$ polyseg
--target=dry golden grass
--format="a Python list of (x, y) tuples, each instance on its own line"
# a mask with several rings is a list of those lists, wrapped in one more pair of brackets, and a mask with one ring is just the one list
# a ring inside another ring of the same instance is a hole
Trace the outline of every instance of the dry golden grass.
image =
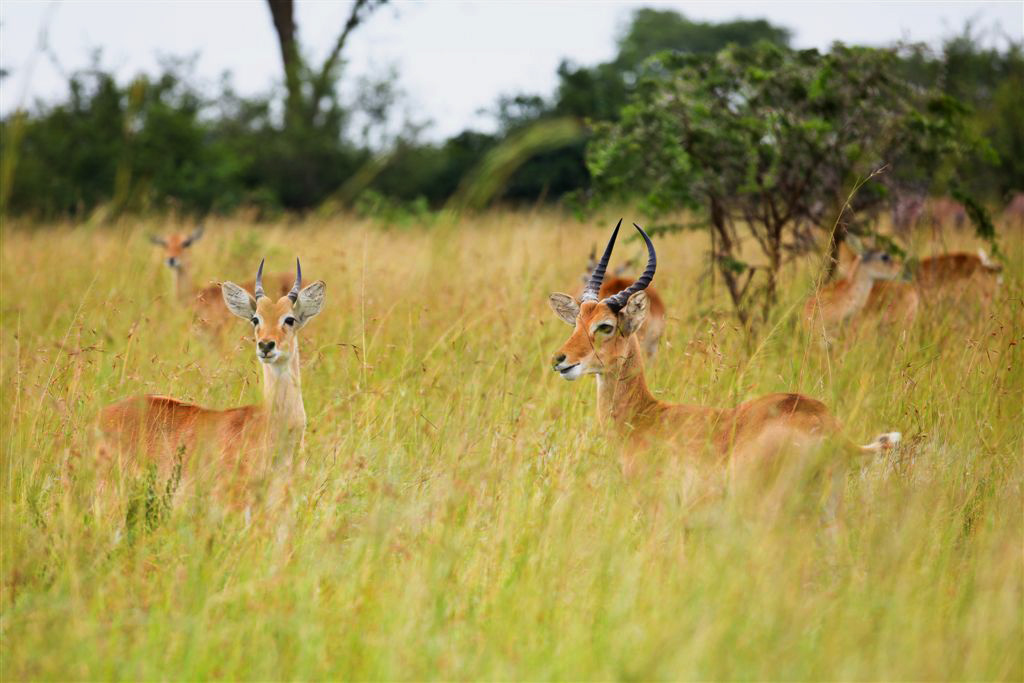
[(303, 385), (309, 424), (301, 466), (274, 475), (287, 481), (288, 498), (240, 514), (195, 488), (166, 498), (167, 482), (142, 472), (122, 473), (113, 489), (98, 490), (91, 425), (100, 406), (130, 394), (156, 391), (217, 408), (259, 401), (259, 374), (248, 325), (236, 320), (221, 337), (197, 331), (169, 295), (169, 280), (144, 234), (168, 227), (159, 223), (4, 230), (2, 262), (2, 597), (0, 678), (15, 679), (456, 679), (1023, 679), (1022, 461), (1024, 389), (1021, 240), (1006, 238), (1006, 282), (990, 311), (951, 307), (924, 312), (912, 329), (854, 330), (828, 350), (800, 333), (796, 314), (811, 285), (810, 267), (790, 280), (776, 316), (751, 345), (720, 310), (722, 301), (696, 285), (704, 242), (696, 233), (660, 239), (657, 284), (669, 308), (669, 326), (647, 379), (664, 400), (727, 405), (774, 390), (798, 390), (825, 400), (857, 439), (898, 428), (908, 444), (896, 458), (862, 461), (840, 475), (844, 504), (833, 524), (822, 513), (823, 480), (802, 463), (755, 481), (733, 479), (726, 466), (690, 454), (655, 452), (639, 476), (624, 478), (613, 441), (596, 425), (592, 382), (564, 383), (548, 369), (548, 358), (569, 331), (546, 307), (547, 294), (574, 288), (592, 242), (606, 240), (609, 219), (583, 226), (553, 214), (501, 212), (455, 223), (397, 229), (348, 219), (262, 226), (232, 219), (211, 223), (194, 256), (196, 279), (248, 279), (262, 255), (278, 271), (301, 255), (307, 280), (328, 282), (327, 309), (302, 333)]

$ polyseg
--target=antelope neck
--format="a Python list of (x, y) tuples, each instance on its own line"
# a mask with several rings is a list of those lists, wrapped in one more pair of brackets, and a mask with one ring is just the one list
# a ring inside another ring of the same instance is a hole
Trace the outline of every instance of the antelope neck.
[(177, 268), (172, 268), (174, 292), (175, 296), (179, 301), (186, 302), (191, 297), (193, 292), (191, 282), (188, 265), (182, 261)]
[(648, 389), (645, 378), (642, 355), (635, 334), (626, 339), (627, 349), (625, 355), (614, 360), (605, 371), (597, 375), (598, 407), (598, 416), (601, 421), (611, 421), (617, 424), (630, 422), (635, 418), (648, 412), (659, 404)]
[(870, 274), (863, 270), (858, 262), (854, 267), (849, 277), (849, 298), (847, 316), (859, 311), (866, 304), (873, 286), (874, 281)]
[(301, 391), (300, 366), (297, 340), (293, 340), (290, 357), (287, 364), (263, 364), (264, 389), (264, 405), (270, 425), (290, 430), (305, 430), (306, 418)]

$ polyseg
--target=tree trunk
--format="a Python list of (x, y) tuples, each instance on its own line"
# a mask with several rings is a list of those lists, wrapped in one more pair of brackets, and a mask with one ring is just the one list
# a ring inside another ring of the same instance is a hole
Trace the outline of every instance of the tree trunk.
[(744, 293), (741, 289), (735, 272), (722, 256), (727, 256), (730, 260), (734, 260), (733, 249), (733, 243), (728, 231), (725, 214), (721, 206), (715, 199), (710, 199), (710, 218), (713, 234), (717, 234), (720, 251), (712, 251), (712, 257), (714, 261), (714, 267), (718, 269), (729, 293), (737, 316), (744, 328), (748, 326), (749, 316), (744, 305)]
[(782, 224), (773, 224), (768, 227), (767, 241), (769, 262), (765, 295), (762, 312), (763, 319), (767, 321), (771, 308), (775, 303), (777, 295), (777, 277), (781, 267), (781, 256)]
[(302, 102), (301, 67), (301, 58), (298, 47), (294, 14), (294, 0), (267, 0), (271, 13), (280, 48), (287, 92), (287, 99), (286, 106), (288, 123), (292, 122), (296, 116), (301, 115)]

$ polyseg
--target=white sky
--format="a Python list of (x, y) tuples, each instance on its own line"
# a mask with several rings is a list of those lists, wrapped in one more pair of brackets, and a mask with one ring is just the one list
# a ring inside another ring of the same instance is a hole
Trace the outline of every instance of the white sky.
[[(492, 129), (492, 119), (478, 112), (491, 108), (500, 94), (523, 92), (550, 94), (556, 83), (555, 70), (563, 57), (582, 65), (608, 60), (614, 55), (616, 38), (635, 8), (644, 7), (672, 8), (694, 19), (765, 18), (794, 31), (794, 46), (826, 48), (833, 41), (880, 46), (901, 39), (935, 43), (973, 19), (979, 29), (1020, 40), (1024, 37), (1024, 0), (988, 2), (684, 2), (491, 0), (484, 2), (395, 0), (354, 33), (346, 50), (346, 82), (396, 66), (414, 118), (434, 121), (427, 135), (436, 139), (470, 127)], [(57, 65), (67, 73), (88, 64), (93, 49), (103, 48), (102, 65), (126, 79), (140, 72), (155, 73), (159, 57), (197, 55), (196, 74), (211, 87), (224, 71), (231, 71), (236, 89), (243, 94), (261, 93), (282, 80), (279, 52), (265, 0), (199, 0), (91, 1), (0, 0), (0, 64), (12, 74), (0, 83), (0, 113), (66, 96), (66, 82)], [(348, 14), (349, 2), (297, 0), (297, 20), (302, 47), (320, 63)], [(53, 59), (39, 54), (36, 45), (45, 25)]]

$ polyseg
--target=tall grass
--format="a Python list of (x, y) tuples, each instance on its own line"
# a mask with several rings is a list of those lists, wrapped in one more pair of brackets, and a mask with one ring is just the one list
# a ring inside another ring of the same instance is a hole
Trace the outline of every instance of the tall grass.
[(727, 405), (774, 390), (799, 390), (824, 399), (858, 440), (899, 428), (908, 442), (898, 458), (863, 460), (839, 478), (844, 500), (834, 524), (821, 513), (819, 480), (795, 475), (741, 486), (723, 465), (690, 454), (654, 452), (636, 477), (624, 477), (613, 442), (596, 423), (593, 382), (565, 383), (549, 371), (547, 360), (569, 331), (546, 307), (547, 293), (575, 287), (590, 244), (607, 238), (607, 223), (585, 228), (550, 214), (491, 213), (449, 228), (390, 232), (368, 223), (319, 220), (261, 228), (230, 220), (210, 224), (194, 255), (200, 280), (249, 278), (262, 255), (279, 270), (301, 255), (307, 279), (328, 281), (327, 309), (302, 332), (303, 386), (309, 421), (302, 467), (287, 472), (289, 499), (244, 515), (202, 494), (173, 496), (175, 484), (143, 471), (118, 490), (98, 489), (91, 424), (99, 407), (124, 395), (156, 391), (217, 408), (259, 401), (259, 375), (248, 325), (239, 320), (218, 338), (191, 328), (189, 313), (170, 300), (168, 280), (144, 234), (167, 227), (157, 224), (5, 231), (2, 260), (2, 597), (0, 678), (15, 679), (198, 679), (202, 678), (485, 679), (1022, 679), (1023, 397), (1022, 240), (1006, 242), (1007, 281), (991, 310), (930, 309), (912, 329), (856, 330), (828, 349), (798, 333), (794, 311), (812, 279), (808, 268), (789, 281), (777, 317), (752, 347), (716, 307), (722, 299), (695, 297), (702, 235), (677, 235), (660, 239), (657, 284), (670, 307), (668, 330), (647, 377), (656, 395), (667, 400)]

